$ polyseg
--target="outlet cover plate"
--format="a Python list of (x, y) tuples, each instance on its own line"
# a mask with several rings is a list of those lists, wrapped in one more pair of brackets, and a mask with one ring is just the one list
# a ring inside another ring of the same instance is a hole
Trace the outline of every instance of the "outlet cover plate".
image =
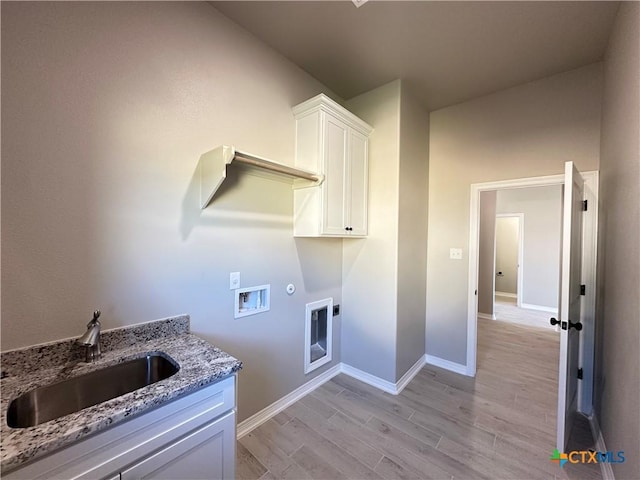
[(234, 290), (240, 288), (240, 272), (231, 272), (230, 275), (229, 280), (230, 290)]

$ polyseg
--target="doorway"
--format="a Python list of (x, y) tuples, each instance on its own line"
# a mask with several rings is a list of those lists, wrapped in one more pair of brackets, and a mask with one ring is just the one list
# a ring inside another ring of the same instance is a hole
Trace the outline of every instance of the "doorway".
[[(582, 262), (582, 282), (587, 285), (586, 293), (582, 300), (583, 319), (584, 329), (580, 338), (580, 365), (585, 375), (579, 389), (578, 408), (583, 414), (590, 415), (592, 409), (594, 354), (596, 273), (598, 172), (585, 172), (583, 176), (585, 181), (585, 199), (595, 208), (590, 208), (583, 217), (584, 227)], [(478, 306), (481, 300), (479, 286), (480, 218), (480, 197), (490, 191), (519, 189), (527, 187), (564, 185), (564, 175), (554, 175), (552, 176), (538, 177), (491, 182), (471, 185), (470, 200), (471, 206), (470, 215), (469, 268), (467, 336), (467, 360), (466, 371), (467, 375), (475, 376), (476, 370)], [(523, 301), (526, 305), (526, 296)]]
[(559, 286), (563, 196), (562, 185), (554, 185), (517, 188), (505, 188), (482, 192), (480, 198), (478, 302), (478, 317), (540, 328), (557, 330), (550, 325), (549, 318), (557, 315), (559, 302)]

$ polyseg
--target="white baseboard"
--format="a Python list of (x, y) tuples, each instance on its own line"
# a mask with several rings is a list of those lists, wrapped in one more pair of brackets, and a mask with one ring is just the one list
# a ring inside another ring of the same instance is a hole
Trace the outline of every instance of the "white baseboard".
[(432, 365), (460, 374), (468, 376), (473, 376), (473, 374), (468, 372), (467, 366), (427, 354), (425, 357), (425, 363)]
[(238, 424), (237, 429), (237, 439), (241, 438), (283, 410), (337, 375), (343, 373), (367, 384), (393, 395), (398, 395), (423, 367), (426, 363), (446, 369), (456, 373), (469, 376), (466, 366), (429, 355), (423, 355), (416, 362), (396, 383), (390, 382), (351, 366), (344, 363), (337, 364), (260, 411)]
[(489, 314), (477, 312), (477, 317), (480, 318), (490, 320), (496, 320), (496, 318), (495, 314)]
[(521, 308), (540, 311), (543, 311), (557, 314), (558, 310), (557, 308), (551, 307), (532, 304), (522, 303)]
[(400, 393), (406, 386), (417, 374), (424, 366), (426, 362), (425, 356), (421, 356), (416, 362), (396, 383), (396, 395)]
[(387, 381), (351, 366), (343, 363), (338, 364), (334, 366), (275, 402), (238, 424), (237, 429), (237, 438), (239, 439), (270, 419), (304, 396), (311, 392), (337, 375), (343, 373), (393, 395), (398, 395), (422, 368), (425, 364), (425, 356), (421, 356), (415, 364), (395, 383)]
[(341, 373), (342, 364), (337, 364), (296, 389), (252, 416), (239, 423), (237, 427), (237, 438), (239, 439), (271, 418), (295, 402), (335, 376)]
[(394, 395), (398, 395), (422, 368), (425, 364), (424, 356), (421, 356), (416, 362), (396, 383), (390, 382), (368, 373), (344, 363), (341, 364), (341, 372), (351, 377), (375, 387), (381, 390)]
[(504, 292), (495, 291), (495, 295), (497, 296), (501, 296), (511, 298), (517, 298), (517, 294), (510, 293)]
[[(602, 432), (599, 425), (596, 415), (592, 415), (588, 417), (593, 437), (596, 439), (596, 450), (600, 452), (607, 452), (607, 450)], [(607, 462), (599, 462), (602, 478), (604, 480), (615, 480), (615, 478), (611, 464)]]
[(368, 373), (346, 364), (342, 363), (342, 367), (341, 372), (358, 380), (391, 394), (397, 394), (397, 388), (395, 383), (387, 381), (378, 377)]

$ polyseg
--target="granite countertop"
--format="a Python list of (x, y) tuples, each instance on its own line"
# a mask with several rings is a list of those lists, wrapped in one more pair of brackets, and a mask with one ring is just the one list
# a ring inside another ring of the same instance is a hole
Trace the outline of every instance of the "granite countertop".
[[(71, 339), (1, 353), (2, 376), (0, 380), (1, 450), (0, 468), (4, 472), (12, 470), (24, 463), (51, 452), (104, 429), (191, 392), (240, 370), (242, 366), (241, 362), (189, 332), (189, 316), (185, 315), (132, 326), (103, 331), (101, 337), (102, 359), (90, 364), (83, 362), (83, 350)], [(7, 425), (6, 417), (9, 404), (16, 397), (36, 387), (60, 381), (111, 365), (147, 355), (153, 352), (161, 352), (175, 361), (181, 367), (177, 373), (166, 379), (105, 402), (36, 426), (27, 428), (12, 428)]]

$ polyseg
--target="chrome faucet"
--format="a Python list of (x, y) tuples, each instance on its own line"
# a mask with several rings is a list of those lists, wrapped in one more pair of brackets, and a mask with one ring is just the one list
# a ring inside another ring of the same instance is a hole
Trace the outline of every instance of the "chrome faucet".
[(100, 333), (101, 325), (98, 319), (101, 313), (98, 309), (93, 314), (93, 318), (87, 325), (87, 331), (76, 341), (85, 348), (85, 362), (91, 363), (97, 360), (101, 357), (100, 342)]

